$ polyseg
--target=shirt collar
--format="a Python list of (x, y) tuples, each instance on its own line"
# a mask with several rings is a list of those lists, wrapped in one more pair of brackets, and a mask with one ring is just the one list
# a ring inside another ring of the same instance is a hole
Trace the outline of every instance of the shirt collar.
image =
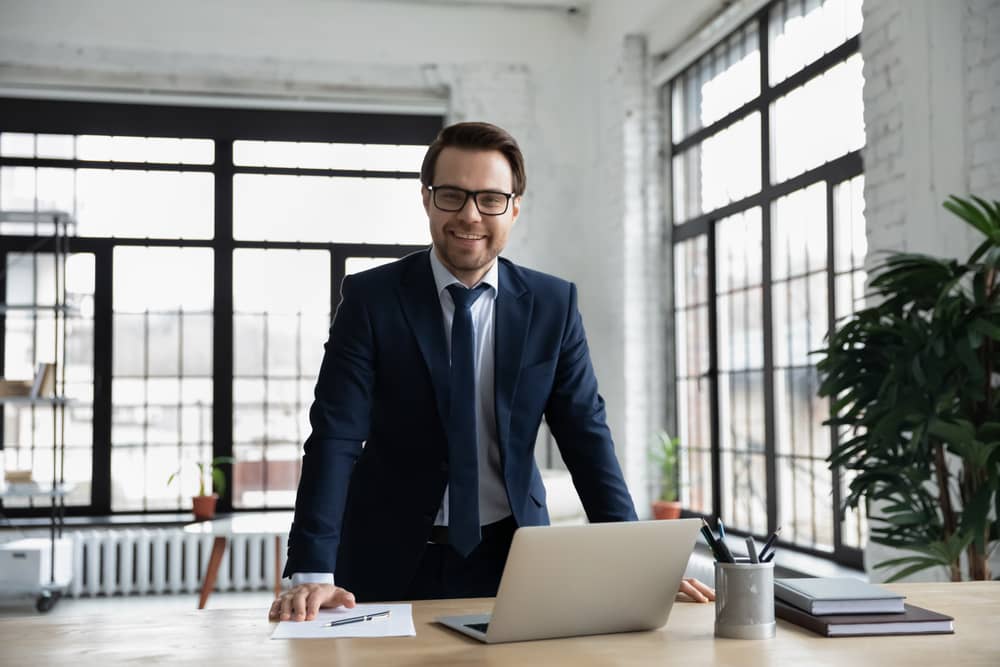
[[(446, 268), (437, 255), (436, 249), (432, 246), (429, 251), (431, 266), (437, 290), (439, 297), (450, 284), (464, 284), (458, 279)], [(493, 288), (494, 293), (498, 293), (499, 281), (499, 262), (496, 258), (490, 268), (477, 285), (485, 284)]]

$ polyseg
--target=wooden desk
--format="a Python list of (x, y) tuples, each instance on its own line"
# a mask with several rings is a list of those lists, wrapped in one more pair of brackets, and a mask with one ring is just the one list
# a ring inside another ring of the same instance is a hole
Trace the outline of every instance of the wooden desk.
[(269, 640), (272, 625), (266, 619), (266, 609), (193, 611), (144, 617), (114, 616), (114, 601), (108, 600), (108, 616), (75, 618), (39, 617), (0, 619), (0, 645), (4, 664), (33, 666), (107, 663), (230, 665), (264, 664), (287, 665), (570, 665), (580, 667), (595, 665), (731, 665), (741, 667), (802, 666), (954, 667), (970, 665), (1000, 666), (1000, 583), (894, 585), (912, 602), (956, 617), (956, 635), (825, 639), (779, 620), (778, 635), (772, 640), (747, 641), (712, 638), (714, 613), (712, 604), (677, 603), (665, 628), (657, 631), (506, 644), (488, 646), (431, 623), (439, 615), (489, 611), (492, 599), (419, 602), (414, 604), (415, 638), (316, 640)]
[(199, 610), (204, 608), (216, 582), (219, 568), (228, 542), (234, 536), (273, 536), (275, 553), (274, 588), (275, 597), (280, 595), (282, 587), (281, 580), (282, 562), (281, 538), (288, 535), (293, 518), (293, 511), (279, 512), (252, 512), (236, 514), (230, 517), (192, 523), (185, 526), (184, 531), (191, 534), (214, 536), (212, 552), (202, 582), (198, 605)]

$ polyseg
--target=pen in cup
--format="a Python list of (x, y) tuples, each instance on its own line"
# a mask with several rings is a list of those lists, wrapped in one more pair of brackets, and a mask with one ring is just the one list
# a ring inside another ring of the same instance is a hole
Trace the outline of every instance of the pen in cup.
[(752, 536), (746, 536), (745, 541), (748, 555), (751, 563), (759, 563), (758, 555), (756, 550), (756, 546)]
[(721, 517), (719, 517), (717, 522), (719, 535), (719, 540), (724, 540), (726, 536), (725, 528), (724, 523)]
[(336, 620), (323, 624), (323, 627), (330, 627), (344, 625), (353, 623), (370, 621), (382, 618), (387, 618), (390, 616), (391, 610), (386, 610), (380, 612)]
[(728, 563), (733, 563), (735, 560), (724, 541), (715, 537), (706, 521), (702, 518), (703, 526), (701, 532), (705, 537), (717, 561)]
[[(764, 545), (758, 554), (761, 562), (769, 562), (765, 559), (768, 555), (768, 551), (772, 549), (775, 542), (782, 529), (780, 526), (766, 539)], [(774, 557), (772, 553), (770, 557)]]

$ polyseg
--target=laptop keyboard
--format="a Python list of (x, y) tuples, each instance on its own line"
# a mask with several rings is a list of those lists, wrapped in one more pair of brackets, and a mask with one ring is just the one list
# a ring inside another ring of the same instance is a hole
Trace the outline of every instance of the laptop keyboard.
[(489, 623), (473, 623), (469, 624), (466, 624), (466, 626), (474, 630), (481, 632), (485, 634), (487, 631)]

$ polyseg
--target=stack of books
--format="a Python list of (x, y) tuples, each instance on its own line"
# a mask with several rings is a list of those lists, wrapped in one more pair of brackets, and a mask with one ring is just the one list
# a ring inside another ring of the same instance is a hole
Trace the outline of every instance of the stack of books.
[(774, 584), (775, 610), (776, 616), (827, 637), (879, 635), (930, 634), (954, 634), (954, 618), (916, 606), (904, 603), (904, 597), (874, 585), (852, 578), (803, 578), (799, 579), (776, 579)]

